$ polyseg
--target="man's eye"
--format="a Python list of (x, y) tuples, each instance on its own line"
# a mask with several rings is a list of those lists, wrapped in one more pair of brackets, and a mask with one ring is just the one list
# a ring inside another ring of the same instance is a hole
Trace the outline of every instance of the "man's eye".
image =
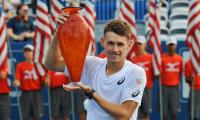
[(114, 43), (112, 42), (108, 42), (108, 45), (114, 45)]
[(121, 47), (125, 45), (122, 43), (117, 43), (117, 46)]

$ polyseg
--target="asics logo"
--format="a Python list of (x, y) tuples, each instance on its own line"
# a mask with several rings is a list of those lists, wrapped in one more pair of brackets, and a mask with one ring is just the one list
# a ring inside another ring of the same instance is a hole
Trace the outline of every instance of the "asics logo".
[(125, 81), (125, 77), (121, 78), (117, 83), (119, 85), (120, 85)]
[(132, 97), (135, 97), (139, 95), (141, 93), (139, 92), (141, 91), (137, 90), (132, 93)]

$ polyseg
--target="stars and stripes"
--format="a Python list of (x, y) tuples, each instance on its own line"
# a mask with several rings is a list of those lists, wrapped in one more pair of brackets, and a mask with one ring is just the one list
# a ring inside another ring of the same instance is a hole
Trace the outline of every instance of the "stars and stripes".
[(130, 59), (134, 57), (135, 56), (136, 44), (134, 44), (135, 43), (137, 39), (136, 34), (136, 26), (135, 15), (134, 4), (133, 0), (122, 0), (122, 6), (121, 4), (119, 19), (123, 20), (124, 21), (130, 25), (132, 31), (132, 35), (131, 38), (133, 41), (133, 46), (132, 47), (127, 56), (127, 59)]
[(0, 67), (1, 69), (3, 65), (4, 66), (8, 60), (8, 51), (6, 37), (6, 25), (4, 19), (4, 15), (2, 7), (0, 5)]
[(68, 4), (67, 0), (52, 0), (51, 3), (51, 14), (50, 21), (53, 29), (57, 28), (56, 27), (56, 24), (55, 19), (57, 15), (58, 17), (58, 15), (61, 11), (61, 9), (67, 7), (68, 5)]
[(150, 30), (148, 38), (149, 43), (151, 48), (152, 48), (153, 52), (153, 62), (154, 74), (156, 75), (160, 74), (161, 68), (161, 50), (160, 33), (160, 23), (158, 11), (156, 3), (156, 0), (149, 0), (149, 12), (148, 25)]
[(90, 28), (91, 37), (91, 41), (89, 47), (87, 55), (95, 55), (96, 48), (95, 35), (95, 27), (96, 15), (95, 6), (92, 1), (86, 0), (82, 2), (83, 6), (83, 9), (82, 14), (88, 24)]
[(51, 39), (51, 27), (49, 18), (48, 14), (47, 1), (45, 0), (37, 0), (37, 4), (36, 19), (36, 28), (34, 40), (34, 58), (35, 66), (33, 71), (34, 77), (34, 79), (36, 79), (40, 76), (44, 76), (46, 73), (47, 72), (44, 66), (43, 65), (46, 54), (48, 49), (49, 43)]
[(189, 17), (188, 22), (187, 37), (186, 42), (187, 40), (187, 44), (190, 50), (190, 57), (192, 65), (196, 74), (200, 74), (200, 36), (199, 38), (200, 34), (200, 0), (191, 0), (190, 3), (189, 14), (188, 19)]

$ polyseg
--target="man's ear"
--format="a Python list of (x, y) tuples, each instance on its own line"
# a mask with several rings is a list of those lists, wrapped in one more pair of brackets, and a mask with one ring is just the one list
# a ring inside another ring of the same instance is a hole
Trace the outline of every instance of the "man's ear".
[(128, 45), (129, 49), (131, 49), (133, 45), (134, 44), (135, 44), (133, 40), (129, 40)]
[(105, 48), (105, 38), (103, 37), (102, 36), (100, 42), (102, 47)]

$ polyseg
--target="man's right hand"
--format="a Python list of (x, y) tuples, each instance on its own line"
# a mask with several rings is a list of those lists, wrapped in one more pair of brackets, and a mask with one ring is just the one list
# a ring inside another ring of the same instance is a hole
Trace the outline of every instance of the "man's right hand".
[(19, 87), (20, 85), (20, 81), (18, 80), (14, 80), (13, 84), (15, 87)]
[(69, 13), (67, 13), (63, 11), (56, 17), (55, 21), (59, 24), (63, 24), (66, 20), (67, 21), (68, 16), (69, 18)]

